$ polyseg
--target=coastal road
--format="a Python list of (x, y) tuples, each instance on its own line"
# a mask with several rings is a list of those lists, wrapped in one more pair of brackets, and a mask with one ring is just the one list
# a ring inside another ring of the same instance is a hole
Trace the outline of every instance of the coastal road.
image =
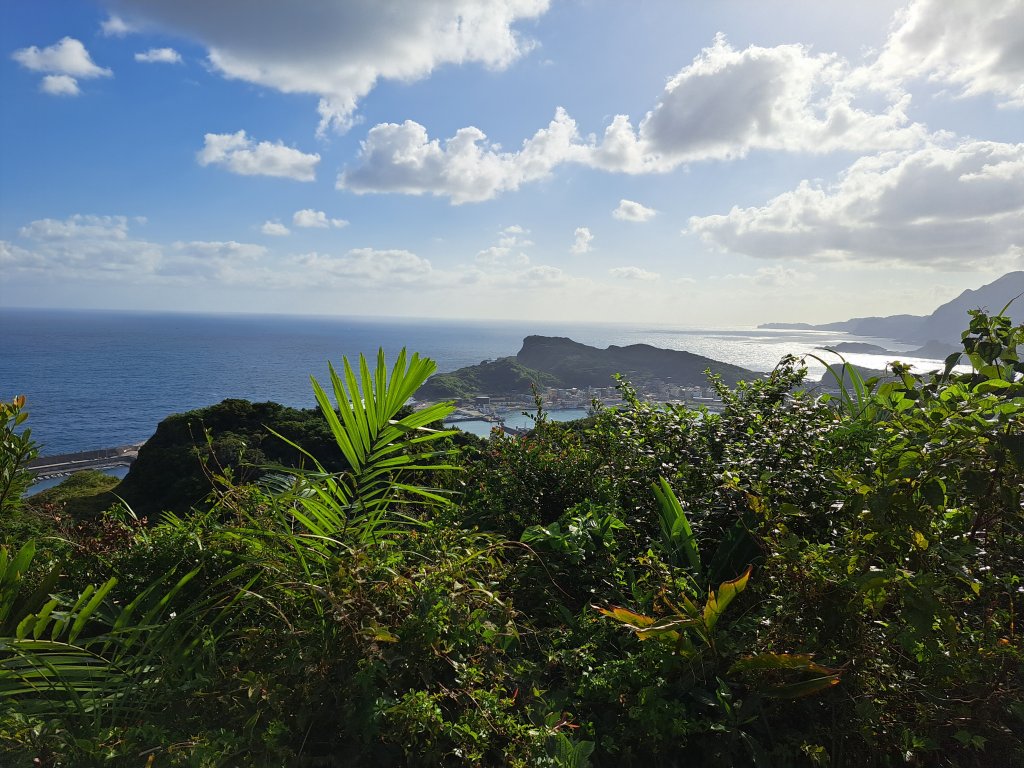
[(34, 474), (37, 481), (70, 474), (77, 471), (88, 469), (108, 469), (124, 466), (130, 466), (137, 456), (143, 442), (129, 445), (78, 453), (38, 458), (28, 464), (27, 469)]

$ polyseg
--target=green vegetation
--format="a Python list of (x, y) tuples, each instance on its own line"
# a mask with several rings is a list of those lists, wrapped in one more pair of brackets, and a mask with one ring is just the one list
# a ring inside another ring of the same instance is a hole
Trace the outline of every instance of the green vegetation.
[(85, 470), (75, 472), (57, 485), (34, 494), (25, 500), (25, 506), (41, 517), (59, 520), (63, 518), (78, 520), (95, 517), (116, 503), (117, 499), (113, 492), (119, 483), (118, 479), (99, 470)]
[(450, 373), (436, 374), (421, 387), (417, 395), (422, 398), (434, 399), (453, 398), (466, 398), (482, 395), (496, 396), (529, 393), (532, 387), (542, 388), (560, 386), (560, 380), (554, 376), (528, 368), (511, 357), (506, 357), (461, 369)]
[[(325, 389), (315, 384), (317, 444), (274, 426), (282, 438), (260, 437), (261, 469), (245, 461), (250, 438), (204, 456), (208, 478), (187, 509), (140, 518), (119, 504), (57, 541), (11, 523), (18, 499), (5, 498), (0, 566), (0, 755), (5, 764), (56, 766), (685, 766), (1012, 766), (1024, 763), (1024, 506), (1024, 327), (975, 311), (959, 354), (937, 375), (918, 376), (897, 365), (886, 381), (850, 375), (839, 399), (803, 392), (801, 361), (786, 358), (770, 375), (740, 384), (712, 377), (724, 406), (720, 415), (643, 402), (622, 382), (623, 408), (598, 411), (583, 424), (555, 425), (539, 414), (532, 434), (458, 446), (451, 433), (435, 429), (447, 405), (412, 414), (401, 407), (433, 371), (433, 363), (403, 354), (393, 367), (344, 364)], [(7, 410), (4, 462), (15, 477), (32, 445), (19, 428), (20, 401)], [(235, 423), (204, 418), (212, 447)], [(226, 405), (240, 417), (266, 406)]]
[(449, 373), (435, 375), (419, 389), (417, 396), (426, 399), (464, 398), (483, 395), (488, 396), (521, 395), (528, 394), (536, 388), (554, 387), (561, 388), (611, 387), (616, 374), (626, 374), (633, 383), (670, 382), (682, 386), (704, 384), (707, 369), (732, 385), (755, 374), (751, 371), (687, 352), (656, 348), (645, 344), (637, 344), (624, 347), (611, 346), (604, 350), (582, 344), (563, 337), (527, 336), (517, 355), (462, 368)]
[(156, 433), (141, 448), (129, 474), (115, 490), (140, 516), (155, 516), (164, 510), (184, 514), (209, 496), (213, 475), (229, 477), (241, 485), (259, 477), (257, 467), (274, 464), (298, 466), (303, 458), (300, 452), (271, 433), (276, 432), (324, 459), (333, 470), (343, 469), (344, 462), (333, 443), (327, 423), (318, 409), (300, 410), (273, 403), (253, 403), (238, 399), (228, 399), (216, 405), (168, 417), (158, 425)]

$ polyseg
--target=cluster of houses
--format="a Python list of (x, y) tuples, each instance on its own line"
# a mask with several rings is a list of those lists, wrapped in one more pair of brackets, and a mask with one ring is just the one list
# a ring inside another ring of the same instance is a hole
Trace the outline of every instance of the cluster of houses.
[[(504, 395), (500, 396), (477, 396), (456, 401), (457, 410), (449, 417), (448, 421), (473, 420), (499, 421), (503, 413), (533, 409), (535, 404), (532, 395)], [(590, 408), (595, 401), (610, 408), (622, 404), (621, 392), (613, 386), (605, 387), (549, 388), (539, 393), (545, 408), (549, 410)], [(639, 387), (637, 393), (641, 400), (697, 407), (703, 406), (713, 411), (721, 406), (721, 401), (710, 387), (682, 386), (659, 381), (651, 381)]]

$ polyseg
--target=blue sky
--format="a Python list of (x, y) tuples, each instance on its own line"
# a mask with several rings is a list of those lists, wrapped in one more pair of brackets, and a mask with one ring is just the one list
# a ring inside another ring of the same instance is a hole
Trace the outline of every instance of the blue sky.
[(22, 306), (595, 320), (713, 326), (929, 311), (937, 304), (1024, 264), (1024, 1), (715, 2), (572, 0), (320, 0), (300, 3), (181, 0), (113, 0), (97, 3), (13, 0), (0, 8), (0, 80), (7, 105), (0, 113), (0, 306)]

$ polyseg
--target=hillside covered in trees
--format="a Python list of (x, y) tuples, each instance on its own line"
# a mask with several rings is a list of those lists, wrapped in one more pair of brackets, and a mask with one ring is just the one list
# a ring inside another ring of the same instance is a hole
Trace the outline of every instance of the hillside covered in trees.
[(515, 357), (505, 357), (433, 376), (417, 391), (417, 397), (432, 400), (489, 395), (529, 395), (532, 387), (580, 388), (613, 386), (615, 374), (622, 374), (635, 384), (667, 380), (681, 386), (706, 384), (705, 371), (709, 370), (730, 385), (756, 376), (752, 371), (688, 352), (658, 348), (644, 344), (595, 348), (566, 338), (532, 335), (525, 338), (522, 347)]
[[(530, 435), (461, 441), (435, 427), (449, 406), (402, 410), (434, 369), (419, 357), (343, 366), (318, 396), (307, 428), (252, 442), (236, 426), (276, 417), (269, 405), (231, 404), (202, 416), (202, 427), (229, 450), (205, 456), (205, 485), (187, 509), (142, 515), (118, 501), (100, 514), (76, 517), (67, 488), (40, 508), (26, 504), (24, 466), (34, 453), (23, 397), (0, 405), (0, 763), (16, 766), (907, 766), (1009, 767), (1024, 764), (1024, 362), (1024, 326), (976, 311), (945, 371), (921, 377), (899, 367), (884, 383), (851, 376), (838, 398), (804, 392), (801, 360), (784, 359), (770, 375), (744, 383), (711, 378), (725, 406), (720, 414), (641, 402), (625, 382), (621, 408), (601, 410), (584, 424), (555, 425), (540, 415)], [(165, 433), (188, 429), (189, 418), (161, 425)]]

